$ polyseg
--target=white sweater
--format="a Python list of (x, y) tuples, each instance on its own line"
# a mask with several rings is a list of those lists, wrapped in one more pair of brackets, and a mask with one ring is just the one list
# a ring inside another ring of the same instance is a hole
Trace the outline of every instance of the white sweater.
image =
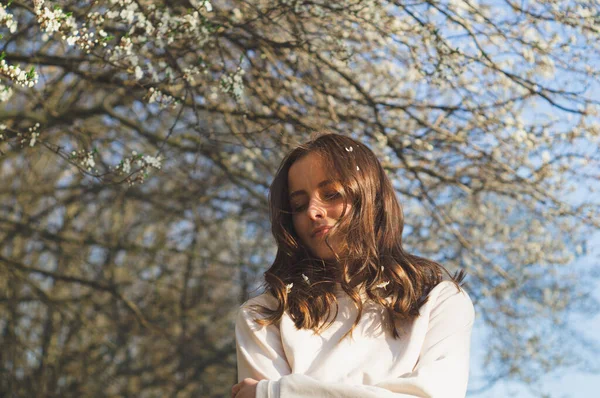
[(464, 398), (468, 382), (470, 339), (474, 316), (473, 303), (463, 288), (460, 293), (452, 282), (444, 281), (431, 290), (428, 302), (421, 307), (419, 317), (411, 324), (406, 324), (404, 333), (398, 323), (401, 339), (394, 339), (381, 323), (383, 310), (370, 302), (363, 303), (363, 316), (352, 334), (337, 344), (340, 337), (350, 329), (357, 315), (357, 310), (351, 299), (344, 294), (338, 298), (339, 312), (333, 324), (319, 335), (310, 330), (297, 330), (286, 311), (279, 326), (261, 326), (253, 321), (254, 313), (246, 308), (248, 304), (262, 304), (274, 309), (276, 299), (267, 293), (246, 301), (239, 310), (235, 326), (237, 354), (238, 380), (249, 377), (260, 381), (257, 386), (256, 398), (373, 398), (377, 397), (388, 398), (428, 397), (435, 398)]

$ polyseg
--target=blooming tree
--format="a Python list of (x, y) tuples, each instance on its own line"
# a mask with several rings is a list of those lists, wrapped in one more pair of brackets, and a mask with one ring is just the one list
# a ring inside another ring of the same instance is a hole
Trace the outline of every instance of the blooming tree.
[(35, 0), (0, 4), (0, 192), (1, 198), (0, 303), (1, 364), (8, 377), (0, 381), (0, 391), (16, 391), (18, 395), (93, 395), (106, 390), (110, 394), (223, 396), (235, 379), (235, 352), (229, 316), (249, 293), (272, 256), (265, 195), (282, 153), (322, 127), (356, 137), (377, 152), (394, 184), (407, 216), (406, 249), (440, 261), (449, 268), (465, 267), (480, 323), (488, 335), (485, 359), (488, 381), (513, 380), (531, 384), (553, 368), (594, 365), (584, 336), (576, 335), (569, 323), (570, 315), (595, 309), (584, 268), (575, 268), (575, 260), (587, 254), (587, 241), (600, 225), (599, 202), (594, 191), (599, 177), (599, 55), (597, 2), (593, 0), (472, 1), (288, 0), (231, 1)]

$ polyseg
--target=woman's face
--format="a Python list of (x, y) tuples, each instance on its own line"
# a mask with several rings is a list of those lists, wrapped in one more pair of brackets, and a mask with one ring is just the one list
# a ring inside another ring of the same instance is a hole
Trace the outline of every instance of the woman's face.
[[(297, 234), (306, 247), (316, 256), (323, 259), (331, 259), (335, 258), (333, 253), (325, 243), (325, 237), (327, 232), (314, 235), (314, 229), (323, 226), (332, 226), (341, 216), (343, 209), (343, 201), (341, 196), (334, 184), (329, 182), (320, 157), (314, 153), (309, 153), (293, 163), (288, 172), (288, 185), (290, 205), (293, 212), (293, 225)], [(329, 242), (338, 254), (341, 238), (332, 236)], [(349, 203), (346, 210), (347, 214), (351, 207)]]

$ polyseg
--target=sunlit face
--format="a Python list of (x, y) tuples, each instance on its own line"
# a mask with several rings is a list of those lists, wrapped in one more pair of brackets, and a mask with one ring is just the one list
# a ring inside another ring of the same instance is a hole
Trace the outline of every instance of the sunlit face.
[[(333, 253), (326, 243), (325, 238), (327, 233), (319, 235), (313, 235), (314, 228), (324, 225), (332, 226), (341, 216), (344, 205), (340, 193), (328, 179), (320, 157), (314, 153), (309, 153), (293, 163), (288, 172), (288, 187), (290, 194), (290, 205), (293, 212), (293, 227), (301, 240), (315, 256), (324, 259), (331, 259), (335, 258)], [(332, 236), (330, 243), (335, 250), (339, 253), (340, 242), (341, 238)], [(346, 215), (352, 206), (347, 204)]]

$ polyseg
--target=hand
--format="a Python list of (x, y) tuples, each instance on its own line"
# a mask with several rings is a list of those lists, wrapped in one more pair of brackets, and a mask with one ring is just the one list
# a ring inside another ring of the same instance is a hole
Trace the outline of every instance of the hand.
[(231, 390), (231, 398), (256, 398), (256, 390), (258, 382), (257, 380), (250, 378), (246, 378), (241, 382), (234, 385)]

